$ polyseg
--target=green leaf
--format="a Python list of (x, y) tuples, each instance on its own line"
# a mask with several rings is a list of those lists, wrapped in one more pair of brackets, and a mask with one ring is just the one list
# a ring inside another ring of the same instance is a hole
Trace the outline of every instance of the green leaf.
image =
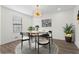
[(73, 32), (72, 28), (72, 24), (68, 25), (67, 23), (65, 27), (63, 27), (64, 29), (64, 33), (68, 34), (72, 34)]

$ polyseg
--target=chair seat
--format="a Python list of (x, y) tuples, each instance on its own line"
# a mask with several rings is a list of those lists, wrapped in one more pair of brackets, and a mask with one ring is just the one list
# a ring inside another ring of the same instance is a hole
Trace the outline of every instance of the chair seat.
[(23, 36), (23, 41), (25, 39), (29, 39), (29, 37), (27, 36)]
[(39, 44), (48, 44), (49, 42), (50, 41), (44, 38), (43, 39), (39, 39)]

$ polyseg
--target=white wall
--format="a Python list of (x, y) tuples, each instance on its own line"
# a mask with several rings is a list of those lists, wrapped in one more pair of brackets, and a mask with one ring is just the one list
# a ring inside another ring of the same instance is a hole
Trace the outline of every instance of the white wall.
[(2, 7), (2, 17), (1, 24), (1, 28), (2, 32), (1, 30), (2, 35), (1, 40), (1, 44), (3, 44), (17, 40), (18, 38), (15, 37), (19, 37), (19, 33), (13, 33), (13, 24), (12, 20), (14, 15), (18, 15), (18, 16), (22, 17), (22, 19), (23, 29), (21, 30), (26, 31), (27, 31), (27, 27), (32, 25), (32, 17), (18, 12), (13, 10), (7, 9), (9, 8)]
[[(55, 39), (59, 39), (64, 40), (64, 37), (63, 26), (65, 26), (66, 22), (67, 24), (71, 24), (72, 23), (73, 15), (73, 10), (69, 10), (65, 11), (59, 12), (53, 14), (53, 13), (49, 15), (45, 15), (47, 14), (40, 16), (42, 17), (34, 17), (34, 19), (32, 20), (34, 20), (33, 24), (35, 25), (39, 25), (42, 29), (47, 30), (45, 31), (52, 30), (53, 32), (53, 36)], [(41, 22), (42, 19), (47, 19), (48, 18), (52, 19), (52, 27), (46, 27), (42, 28), (41, 25), (42, 25)]]
[(75, 25), (75, 43), (78, 48), (79, 48), (79, 22), (77, 20), (77, 16), (79, 8), (79, 6), (76, 6), (75, 10), (74, 8), (74, 13), (73, 18), (74, 16), (73, 20), (73, 24)]
[[(16, 11), (11, 10), (7, 8), (3, 7), (0, 6), (0, 44), (4, 44), (9, 42), (17, 40), (16, 36), (17, 37), (18, 36), (19, 38), (19, 34), (13, 33), (13, 30), (12, 19), (14, 15), (17, 15), (22, 17), (23, 29), (23, 31), (27, 31), (27, 28), (32, 25), (35, 25), (33, 26), (38, 25), (39, 25), (42, 30), (47, 30), (45, 31), (52, 30), (53, 32), (53, 36), (55, 39), (59, 39), (64, 40), (64, 38), (63, 25), (64, 27), (66, 23), (71, 24), (72, 22), (74, 26), (75, 24), (75, 37), (76, 35), (75, 39), (75, 43), (78, 48), (79, 48), (79, 25), (77, 19), (76, 19), (79, 8), (79, 7), (78, 5), (75, 9), (66, 11), (59, 12), (52, 14), (53, 13), (46, 15), (47, 14), (40, 16), (42, 17), (33, 17), (33, 18), (30, 16), (20, 13)], [(41, 20), (43, 19), (47, 19), (48, 18), (52, 19), (52, 27), (43, 27), (45, 28), (41, 27), (42, 25)]]
[(52, 24), (53, 28), (52, 26), (53, 32), (54, 39), (55, 38), (64, 40), (65, 39), (64, 36), (64, 32), (63, 27), (67, 24), (71, 24), (72, 22), (73, 16), (72, 18), (73, 14), (73, 10), (67, 10), (69, 11), (65, 11), (57, 13), (53, 15), (52, 14), (52, 18), (53, 22), (52, 20), (53, 26)]
[[(33, 20), (33, 25), (38, 25), (43, 29), (46, 30), (52, 30), (53, 32), (53, 37), (57, 39), (62, 39), (62, 40), (66, 39), (64, 38), (63, 25), (64, 27), (66, 23), (69, 24), (73, 23), (71, 24), (75, 25), (75, 43), (78, 48), (79, 48), (79, 22), (77, 20), (77, 15), (79, 8), (79, 6), (77, 6), (72, 10), (65, 11), (61, 12), (58, 12), (53, 14), (45, 15), (47, 14), (43, 15), (41, 16), (43, 17), (35, 17), (33, 18), (34, 22)], [(44, 28), (46, 27), (42, 28), (41, 26), (42, 26), (41, 20), (43, 19), (47, 19), (48, 18), (52, 19), (52, 27), (50, 27)]]
[(1, 5), (0, 7), (0, 46), (1, 44)]

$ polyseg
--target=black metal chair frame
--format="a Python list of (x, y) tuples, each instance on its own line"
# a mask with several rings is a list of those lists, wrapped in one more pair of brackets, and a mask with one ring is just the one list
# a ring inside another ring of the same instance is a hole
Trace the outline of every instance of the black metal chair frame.
[(50, 34), (51, 32), (51, 37), (49, 36), (44, 37), (50, 40), (48, 42), (43, 44), (39, 42), (39, 40), (41, 36), (40, 37), (38, 33), (38, 55), (39, 53), (39, 45), (45, 45), (49, 44), (49, 53), (51, 53), (51, 42), (50, 42), (52, 39), (52, 31), (49, 31)]
[(23, 34), (24, 36), (23, 32), (20, 32), (21, 38), (22, 36), (21, 43), (21, 51), (23, 46), (23, 41), (28, 41), (29, 45), (29, 48), (31, 48), (30, 37), (31, 36), (27, 33), (29, 37), (29, 39), (23, 39)]

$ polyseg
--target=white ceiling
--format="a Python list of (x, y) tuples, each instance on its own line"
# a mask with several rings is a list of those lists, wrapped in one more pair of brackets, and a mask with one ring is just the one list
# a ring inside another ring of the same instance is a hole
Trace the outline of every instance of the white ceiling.
[[(71, 10), (72, 9), (76, 6), (72, 5), (40, 5), (39, 7), (41, 11), (42, 14), (48, 14), (58, 12), (57, 8), (58, 9), (61, 9), (59, 11)], [(34, 5), (4, 5), (4, 7), (6, 7), (10, 9), (15, 10), (22, 13), (29, 15), (31, 15), (32, 16), (35, 10), (36, 6)]]

